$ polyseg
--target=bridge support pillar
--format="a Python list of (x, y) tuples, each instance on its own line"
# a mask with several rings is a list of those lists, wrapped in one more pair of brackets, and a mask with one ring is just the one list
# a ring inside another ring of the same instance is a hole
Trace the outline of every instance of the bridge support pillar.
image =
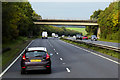
[(98, 26), (97, 34), (97, 38), (100, 39), (100, 35), (101, 31), (100, 32), (100, 27)]

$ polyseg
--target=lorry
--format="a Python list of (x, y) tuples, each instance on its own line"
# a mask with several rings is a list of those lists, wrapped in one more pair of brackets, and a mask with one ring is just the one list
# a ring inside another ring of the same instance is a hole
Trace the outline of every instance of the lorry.
[(42, 39), (47, 39), (48, 37), (48, 35), (46, 31), (43, 31), (42, 34)]

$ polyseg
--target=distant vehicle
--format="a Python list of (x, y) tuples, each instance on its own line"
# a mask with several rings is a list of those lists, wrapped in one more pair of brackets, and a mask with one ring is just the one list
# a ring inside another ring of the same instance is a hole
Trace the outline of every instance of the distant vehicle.
[(75, 34), (73, 37), (74, 38), (76, 38)]
[(25, 74), (27, 71), (36, 70), (46, 70), (47, 73), (51, 73), (51, 63), (50, 56), (53, 54), (48, 54), (47, 49), (44, 47), (30, 47), (32, 48), (28, 48), (22, 55), (21, 64), (21, 74)]
[(42, 39), (47, 39), (48, 37), (48, 36), (47, 32), (43, 31), (45, 32), (42, 32)]
[(65, 35), (62, 35), (62, 37), (65, 37)]
[(52, 33), (52, 37), (55, 37), (55, 33)]
[(97, 39), (96, 35), (92, 35), (91, 37), (91, 41), (94, 41), (92, 40), (97, 41)]
[(58, 34), (55, 34), (55, 38), (58, 38)]
[(76, 37), (76, 41), (78, 39), (82, 40), (82, 36), (83, 37), (81, 34), (77, 34)]
[(70, 36), (71, 35), (67, 36), (70, 37)]
[(87, 36), (83, 36), (83, 40), (88, 40), (88, 37)]

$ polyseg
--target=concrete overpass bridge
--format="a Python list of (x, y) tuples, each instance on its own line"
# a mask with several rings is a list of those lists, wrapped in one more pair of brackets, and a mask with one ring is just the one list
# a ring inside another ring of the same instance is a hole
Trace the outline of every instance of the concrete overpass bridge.
[(69, 20), (55, 19), (40, 19), (35, 21), (34, 20), (34, 24), (39, 25), (64, 25), (77, 26), (98, 26), (97, 37), (100, 38), (100, 28), (97, 22), (98, 21), (92, 20)]
[(91, 20), (60, 20), (56, 19), (58, 20), (52, 19), (39, 19), (41, 20), (36, 20), (34, 23), (34, 24), (39, 25), (69, 25), (73, 26), (71, 25), (76, 26), (98, 26), (98, 25), (97, 21)]

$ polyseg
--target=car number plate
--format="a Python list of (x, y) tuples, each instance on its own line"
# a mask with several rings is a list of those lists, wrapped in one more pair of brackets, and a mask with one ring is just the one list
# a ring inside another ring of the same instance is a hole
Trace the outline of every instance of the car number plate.
[(41, 60), (29, 60), (32, 62), (41, 62)]

